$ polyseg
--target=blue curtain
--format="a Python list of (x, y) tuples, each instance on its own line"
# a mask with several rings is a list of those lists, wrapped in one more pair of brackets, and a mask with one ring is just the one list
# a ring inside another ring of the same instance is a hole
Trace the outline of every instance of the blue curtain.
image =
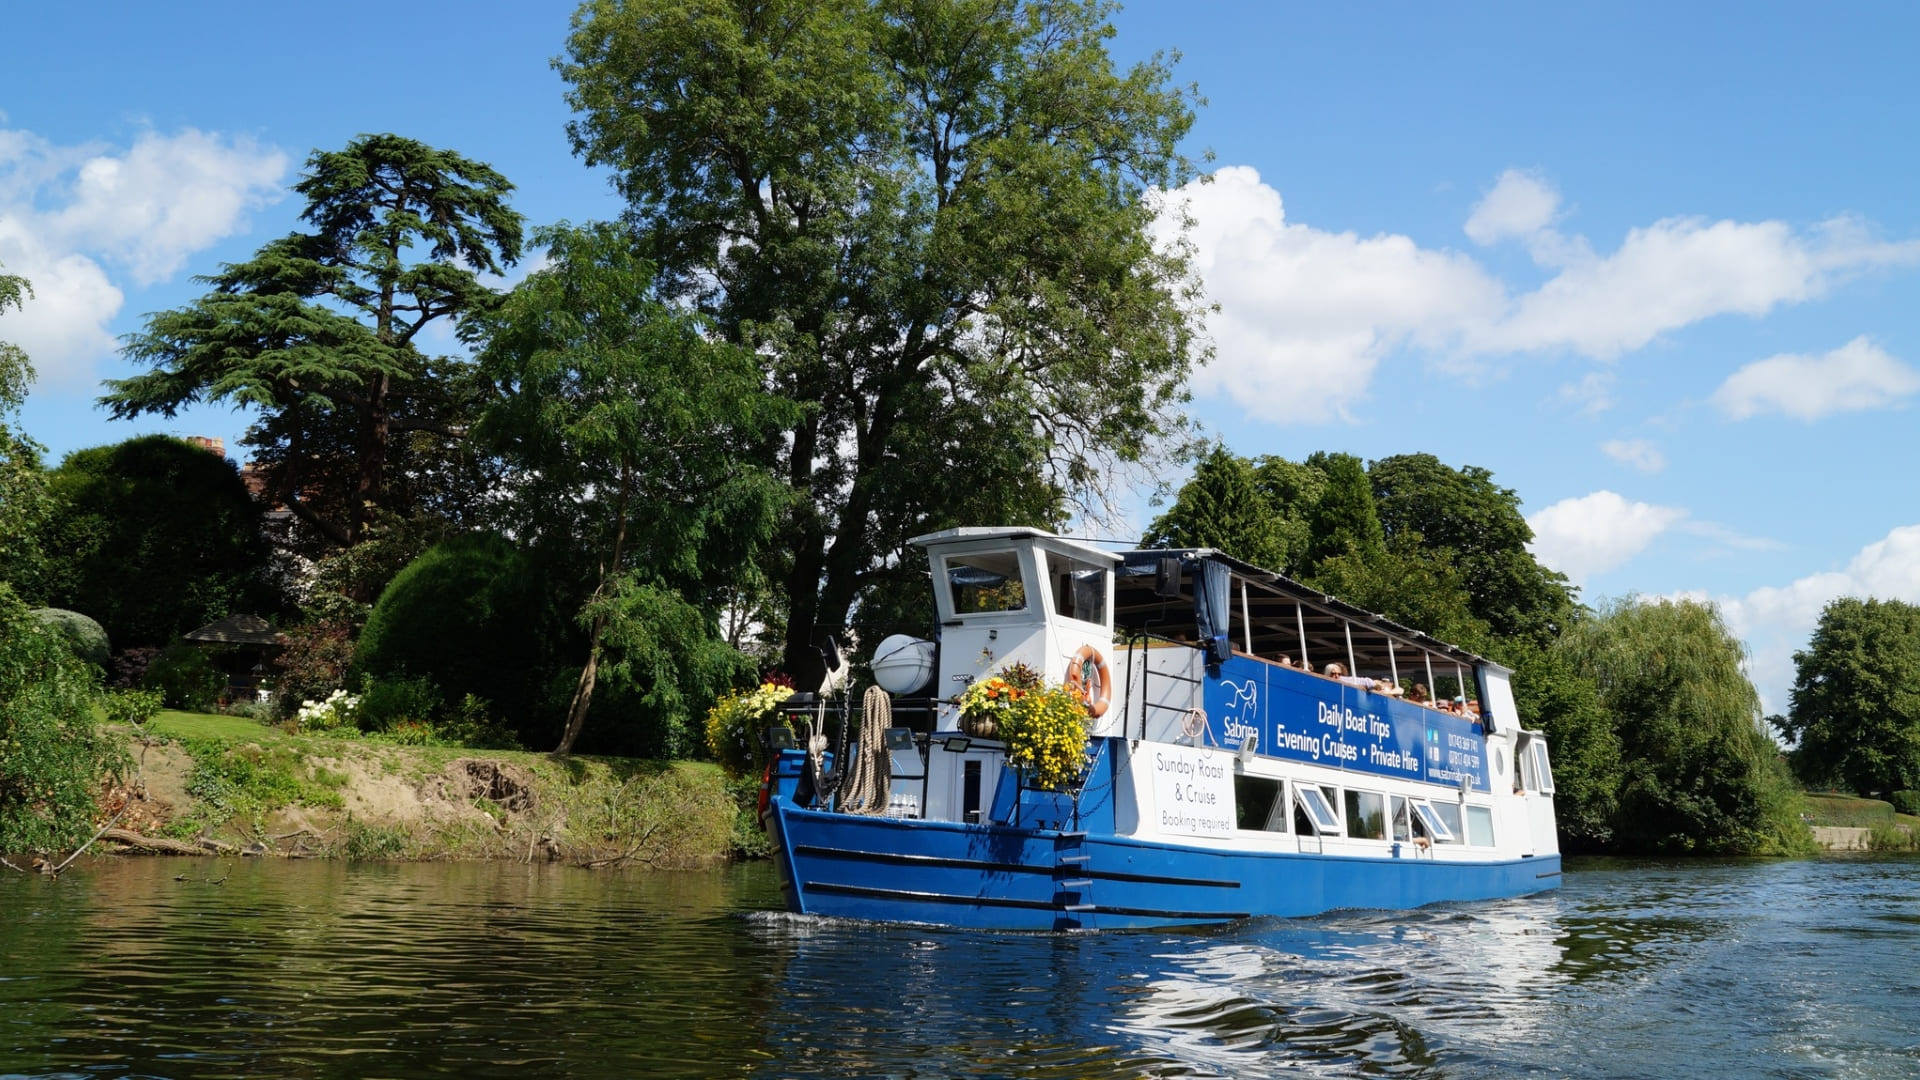
[(1230, 654), (1231, 592), (1231, 572), (1227, 565), (1211, 559), (1201, 561), (1195, 592), (1196, 619), (1200, 636), (1206, 645), (1210, 664), (1223, 662)]

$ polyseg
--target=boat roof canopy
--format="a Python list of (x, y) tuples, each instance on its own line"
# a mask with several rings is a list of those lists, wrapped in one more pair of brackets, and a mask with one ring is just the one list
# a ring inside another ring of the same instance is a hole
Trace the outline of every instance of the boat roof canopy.
[(917, 536), (910, 539), (910, 544), (927, 548), (963, 543), (1029, 540), (1039, 541), (1044, 547), (1072, 555), (1100, 565), (1111, 565), (1119, 562), (1121, 558), (1112, 551), (1067, 538), (1061, 537), (1042, 529), (1031, 527), (960, 527)]
[[(1506, 671), (1502, 665), (1281, 575), (1211, 548), (1133, 550), (1122, 553), (1117, 576), (1115, 626), (1195, 641), (1202, 639), (1194, 599), (1196, 569), (1209, 562), (1225, 565), (1235, 583), (1231, 599), (1231, 647), (1264, 656), (1278, 653), (1300, 658), (1303, 627), (1307, 657), (1317, 667), (1332, 659), (1347, 663), (1349, 632), (1353, 657), (1360, 670), (1388, 670), (1393, 664), (1389, 651), (1419, 650), (1456, 664)], [(1179, 598), (1161, 594), (1160, 562), (1175, 559), (1180, 567)], [(1245, 583), (1244, 604), (1239, 587)], [(1251, 623), (1250, 636), (1243, 626)]]

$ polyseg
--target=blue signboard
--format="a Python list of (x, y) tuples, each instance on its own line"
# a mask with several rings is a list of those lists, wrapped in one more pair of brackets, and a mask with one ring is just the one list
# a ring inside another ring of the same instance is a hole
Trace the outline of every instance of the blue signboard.
[(1215, 742), (1224, 747), (1237, 747), (1248, 733), (1258, 734), (1257, 750), (1262, 755), (1376, 775), (1458, 787), (1465, 776), (1479, 790), (1490, 790), (1486, 769), (1484, 734), (1473, 720), (1289, 668), (1235, 654), (1220, 665), (1219, 676), (1206, 679), (1203, 702)]

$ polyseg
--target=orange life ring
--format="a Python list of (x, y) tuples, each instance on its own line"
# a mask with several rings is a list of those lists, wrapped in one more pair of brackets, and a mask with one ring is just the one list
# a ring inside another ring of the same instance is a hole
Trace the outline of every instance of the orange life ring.
[(1099, 718), (1108, 712), (1112, 683), (1109, 667), (1101, 653), (1091, 645), (1084, 645), (1070, 658), (1064, 685), (1086, 704), (1090, 717)]

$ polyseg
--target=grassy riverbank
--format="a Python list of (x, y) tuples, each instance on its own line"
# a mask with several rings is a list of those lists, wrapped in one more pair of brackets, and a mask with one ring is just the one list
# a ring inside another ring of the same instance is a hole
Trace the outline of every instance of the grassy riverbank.
[(557, 761), (543, 754), (404, 745), (360, 737), (297, 735), (249, 719), (163, 711), (139, 729), (126, 730), (135, 767), (127, 787), (110, 793), (106, 813), (123, 810), (118, 827), (158, 841), (246, 854), (367, 859), (500, 859), (561, 861), (580, 866), (640, 865), (667, 868), (698, 866), (725, 859), (736, 844), (736, 807), (721, 770), (709, 764), (578, 757)]
[(1920, 851), (1920, 817), (1899, 813), (1890, 802), (1846, 795), (1809, 792), (1804, 795), (1809, 825), (1871, 830), (1866, 842), (1869, 849), (1879, 851)]

